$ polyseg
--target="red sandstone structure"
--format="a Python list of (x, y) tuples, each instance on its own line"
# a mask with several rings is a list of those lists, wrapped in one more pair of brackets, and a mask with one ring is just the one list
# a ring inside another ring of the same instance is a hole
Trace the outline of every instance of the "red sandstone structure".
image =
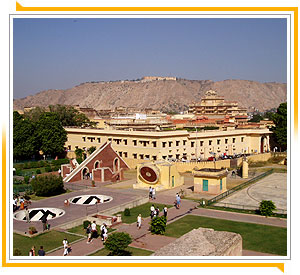
[(66, 164), (61, 166), (62, 175), (64, 182), (74, 182), (86, 179), (91, 179), (97, 182), (104, 182), (108, 181), (115, 182), (124, 179), (123, 171), (130, 168), (126, 163), (114, 150), (111, 146), (110, 142), (104, 144), (96, 150), (79, 165), (75, 159), (70, 161), (70, 164)]

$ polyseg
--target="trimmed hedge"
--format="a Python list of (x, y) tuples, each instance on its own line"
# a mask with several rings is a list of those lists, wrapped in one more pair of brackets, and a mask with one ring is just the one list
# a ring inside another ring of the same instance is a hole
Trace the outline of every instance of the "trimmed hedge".
[(31, 183), (33, 190), (37, 196), (51, 196), (60, 194), (65, 192), (62, 177), (53, 175), (47, 175), (43, 176), (40, 176), (33, 179), (32, 179)]

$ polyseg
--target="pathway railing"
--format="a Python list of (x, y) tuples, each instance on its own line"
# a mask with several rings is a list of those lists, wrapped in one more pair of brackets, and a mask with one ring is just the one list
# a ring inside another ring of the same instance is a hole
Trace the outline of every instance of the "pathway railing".
[(273, 169), (271, 169), (266, 172), (257, 176), (258, 177), (253, 178), (250, 180), (232, 188), (233, 189), (230, 189), (207, 201), (207, 205), (210, 205), (217, 202), (217, 201), (221, 200), (230, 195), (246, 187), (251, 184), (252, 184), (261, 179), (273, 173)]

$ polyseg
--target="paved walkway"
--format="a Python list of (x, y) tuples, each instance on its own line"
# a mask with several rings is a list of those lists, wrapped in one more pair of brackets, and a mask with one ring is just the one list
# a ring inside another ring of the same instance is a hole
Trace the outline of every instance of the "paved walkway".
[[(168, 223), (173, 222), (188, 214), (236, 221), (254, 223), (274, 226), (283, 227), (287, 226), (286, 220), (275, 218), (267, 218), (254, 215), (223, 211), (201, 208), (196, 208), (197, 203), (189, 200), (182, 200), (182, 204), (180, 209), (176, 209), (175, 207), (170, 208), (168, 212)], [(150, 235), (149, 228), (150, 216), (142, 221), (142, 228), (137, 230), (136, 223), (128, 224), (121, 224), (114, 227), (120, 232), (126, 232), (130, 234), (134, 240), (130, 246), (154, 251), (174, 241), (175, 238), (164, 236)], [(91, 254), (104, 247), (100, 238), (92, 240), (94, 241), (89, 244), (86, 243), (86, 239), (77, 242), (72, 245), (72, 252), (69, 256), (82, 256)], [(157, 203), (168, 204), (172, 204), (174, 201), (174, 197), (161, 195), (155, 200), (153, 200), (153, 204)], [(269, 254), (252, 251), (243, 250), (243, 256), (271, 256)], [(46, 255), (49, 256), (59, 256), (63, 255), (63, 248)]]

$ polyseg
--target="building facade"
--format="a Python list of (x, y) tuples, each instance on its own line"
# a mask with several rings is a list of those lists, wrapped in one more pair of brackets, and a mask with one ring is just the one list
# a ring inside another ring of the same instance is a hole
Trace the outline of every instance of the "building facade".
[(206, 159), (212, 155), (219, 156), (223, 154), (231, 155), (244, 153), (251, 154), (262, 153), (270, 151), (269, 138), (270, 133), (269, 129), (247, 129), (224, 131), (189, 132), (184, 130), (172, 131), (162, 131), (158, 132), (144, 131), (105, 130), (98, 129), (76, 128), (66, 128), (68, 139), (65, 145), (69, 157), (75, 157), (74, 151), (77, 147), (86, 150), (92, 146), (96, 146), (97, 148), (106, 142), (111, 142), (112, 147), (121, 157), (125, 158), (141, 160), (149, 160), (154, 161), (164, 159), (166, 160), (173, 159), (181, 160), (183, 158), (189, 160), (201, 158)]

